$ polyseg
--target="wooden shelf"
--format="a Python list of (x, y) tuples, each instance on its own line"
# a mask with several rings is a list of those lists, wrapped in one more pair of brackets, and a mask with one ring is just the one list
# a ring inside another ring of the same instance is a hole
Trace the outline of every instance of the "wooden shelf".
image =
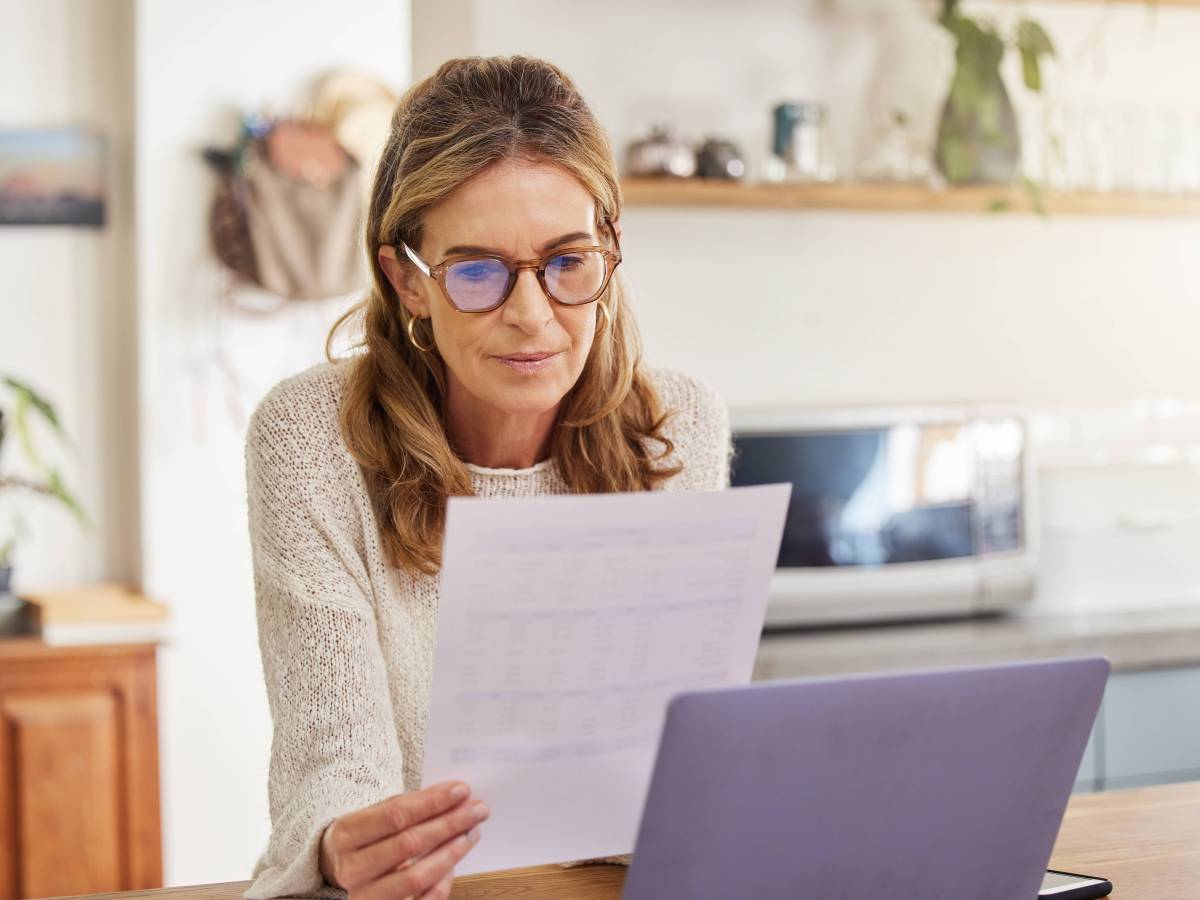
[[(1071, 2), (1088, 2), (1098, 5), (1105, 5), (1112, 3), (1123, 5), (1140, 5), (1152, 7), (1156, 6), (1163, 7), (1187, 7), (1200, 9), (1200, 0), (1071, 0)], [(1056, 0), (1056, 2), (1063, 2), (1063, 0)]]
[[(997, 186), (971, 186), (936, 191), (921, 186), (860, 183), (808, 184), (747, 184), (714, 180), (657, 178), (627, 178), (621, 183), (626, 204), (640, 206), (703, 207), (720, 208), (964, 213), (1033, 212), (1028, 192), (1019, 187)], [(1058, 193), (1045, 191), (1042, 204), (1049, 215), (1122, 216), (1200, 216), (1200, 194)]]
[[(1099, 7), (1109, 5), (1125, 6), (1162, 7), (1175, 7), (1200, 9), (1200, 0), (1045, 0), (1045, 2), (1069, 3), (1073, 5), (1081, 5), (1088, 4)], [(929, 6), (936, 4), (940, 7), (941, 0), (923, 0)]]
[(1090, 4), (1095, 6), (1116, 5), (1122, 6), (1167, 7), (1176, 7), (1200, 9), (1200, 0), (1046, 0), (1046, 2), (1069, 2), (1077, 5)]

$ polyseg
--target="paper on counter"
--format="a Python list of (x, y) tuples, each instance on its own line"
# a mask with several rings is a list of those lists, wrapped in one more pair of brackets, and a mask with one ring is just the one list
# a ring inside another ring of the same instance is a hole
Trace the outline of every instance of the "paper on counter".
[(508, 499), (450, 498), (444, 542), (437, 641), (422, 783), (461, 778), (492, 808), (480, 841), (456, 868), (457, 875), (631, 852), (668, 700), (677, 691), (749, 682), (791, 487), (781, 484), (697, 493), (650, 492)]

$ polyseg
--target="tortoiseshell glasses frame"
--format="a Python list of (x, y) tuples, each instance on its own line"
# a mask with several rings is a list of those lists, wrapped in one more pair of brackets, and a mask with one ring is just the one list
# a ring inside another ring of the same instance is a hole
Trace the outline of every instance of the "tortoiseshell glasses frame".
[[(419, 270), (437, 282), (444, 297), (456, 310), (466, 313), (485, 313), (500, 307), (510, 296), (520, 269), (534, 269), (537, 279), (547, 297), (558, 304), (566, 306), (581, 306), (595, 301), (603, 295), (622, 257), (619, 241), (610, 219), (604, 215), (599, 224), (607, 228), (612, 236), (614, 250), (600, 245), (572, 246), (556, 249), (540, 259), (514, 260), (499, 254), (456, 254), (447, 257), (435, 265), (428, 264), (404, 241), (398, 242), (405, 254)], [(446, 283), (447, 272), (458, 263), (495, 260), (505, 267), (509, 276), (497, 301), (478, 307), (467, 307), (456, 301)], [(603, 278), (597, 290), (582, 299), (563, 299), (555, 295), (546, 279), (546, 269), (558, 257), (583, 253), (601, 254), (605, 265)]]

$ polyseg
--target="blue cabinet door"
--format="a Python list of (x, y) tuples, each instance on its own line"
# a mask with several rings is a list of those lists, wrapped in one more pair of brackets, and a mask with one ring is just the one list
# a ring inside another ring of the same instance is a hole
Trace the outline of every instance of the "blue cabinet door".
[(1103, 788), (1112, 789), (1200, 779), (1200, 667), (1185, 667), (1117, 674), (1110, 678), (1100, 719), (1102, 743), (1099, 765)]

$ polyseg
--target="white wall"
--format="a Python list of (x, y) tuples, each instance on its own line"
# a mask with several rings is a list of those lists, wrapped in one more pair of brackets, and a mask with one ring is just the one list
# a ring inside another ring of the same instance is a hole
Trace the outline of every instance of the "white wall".
[[(631, 209), (626, 216), (627, 245), (649, 356), (708, 376), (734, 405), (869, 403), (1004, 400), (1041, 403), (1114, 402), (1138, 396), (1200, 396), (1200, 367), (1196, 366), (1194, 336), (1200, 328), (1200, 260), (1193, 255), (1200, 233), (1196, 223), (1004, 220), (987, 217), (857, 216), (840, 214), (688, 213)], [(764, 258), (780, 262), (767, 269)]]
[[(138, 578), (138, 519), (135, 310), (132, 257), (132, 61), (127, 51), (133, 28), (131, 0), (8, 0), (0, 42), (0, 130), (85, 126), (109, 139), (108, 223), (103, 229), (57, 226), (0, 228), (0, 270), (3, 274), (3, 296), (0, 300), (0, 372), (29, 380), (51, 399), (74, 446), (60, 458), (68, 485), (76, 490), (94, 525), (83, 531), (66, 512), (42, 499), (5, 496), (0, 504), (0, 530), (7, 531), (9, 515), (15, 505), (27, 519), (30, 533), (15, 557), (17, 590), (106, 578), (134, 581)], [(5, 465), (20, 466), (20, 455), (13, 445), (5, 453)]]
[(200, 4), (171, 0), (139, 0), (137, 5), (138, 277), (140, 323), (144, 582), (147, 590), (171, 604), (178, 638), (160, 654), (166, 885), (246, 879), (269, 834), (266, 776), (271, 731), (258, 653), (244, 496), (243, 437), (247, 418), (261, 394), (275, 381), (321, 359), (325, 333), (344, 300), (298, 305), (282, 315), (258, 318), (232, 312), (220, 304), (220, 277), (207, 246), (206, 215), (213, 182), (197, 154), (203, 144), (229, 142), (230, 109), (287, 111), (315, 77), (334, 67), (351, 67), (375, 74), (399, 89), (409, 75), (408, 5), (404, 0), (364, 0), (349, 4), (284, 2), (280, 0), (223, 0)]
[[(1200, 330), (1200, 220), (964, 216), (626, 208), (625, 269), (636, 287), (649, 357), (705, 375), (736, 405), (998, 399), (1040, 402), (1107, 402), (1148, 395), (1200, 396), (1200, 376), (1190, 336)], [(475, 1), (457, 53), (531, 53), (563, 65), (610, 132), (619, 153), (655, 121), (671, 122), (692, 141), (717, 133), (739, 140), (756, 169), (768, 140), (770, 105), (787, 97), (828, 102), (843, 168), (862, 152), (861, 137), (871, 110), (885, 102), (906, 104), (919, 128), (932, 131), (952, 66), (950, 39), (929, 21), (931, 4), (874, 0), (750, 0), (742, 3), (614, 0), (601, 10), (582, 2), (515, 0), (500, 4)], [(1059, 43), (1063, 62), (1046, 73), (1056, 97), (1199, 111), (1200, 11), (1120, 5), (1031, 3), (1021, 5), (1042, 21)], [(972, 3), (967, 10), (991, 10), (1011, 24), (1018, 6)], [(1031, 98), (1014, 89), (1014, 100), (1028, 112)], [(1020, 84), (1010, 52), (1009, 85)]]

